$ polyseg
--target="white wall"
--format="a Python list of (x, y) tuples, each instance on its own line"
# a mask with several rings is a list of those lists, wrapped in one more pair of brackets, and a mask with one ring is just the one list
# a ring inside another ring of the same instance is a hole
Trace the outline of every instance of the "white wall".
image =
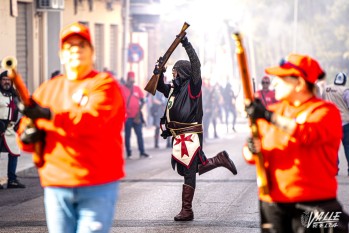
[(15, 56), (16, 54), (15, 40), (16, 38), (16, 18), (10, 16), (10, 1), (6, 1), (2, 0), (0, 6), (0, 23), (1, 27), (0, 34), (0, 60), (4, 58), (2, 57), (9, 56)]

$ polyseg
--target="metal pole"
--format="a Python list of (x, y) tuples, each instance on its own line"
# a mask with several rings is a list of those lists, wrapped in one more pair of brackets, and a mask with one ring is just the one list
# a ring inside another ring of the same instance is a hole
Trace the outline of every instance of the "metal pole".
[(124, 0), (124, 23), (123, 42), (123, 77), (125, 81), (126, 79), (127, 70), (128, 56), (128, 47), (129, 41), (128, 43), (129, 27), (129, 16), (130, 0)]

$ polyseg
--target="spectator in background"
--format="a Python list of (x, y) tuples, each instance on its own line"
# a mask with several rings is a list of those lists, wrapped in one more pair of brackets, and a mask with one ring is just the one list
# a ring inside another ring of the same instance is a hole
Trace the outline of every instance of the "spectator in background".
[[(16, 133), (18, 126), (20, 115), (18, 111), (17, 104), (19, 100), (18, 96), (13, 86), (13, 82), (11, 80), (8, 76), (8, 72), (5, 71), (0, 74), (0, 131), (1, 135), (0, 140), (0, 152), (8, 153), (8, 158), (7, 175), (8, 179), (7, 184), (7, 188), (25, 188), (25, 185), (18, 181), (16, 173), (18, 158), (20, 155), (20, 151), (16, 142)], [(3, 188), (0, 184), (0, 189), (4, 189)]]
[(125, 77), (121, 77), (119, 80), (119, 82), (121, 85), (125, 85), (126, 83), (126, 82), (124, 78)]
[(217, 83), (213, 86), (212, 87), (208, 81), (207, 83), (203, 83), (202, 91), (203, 93), (203, 108), (204, 112), (203, 117), (203, 126), (204, 132), (203, 134), (205, 139), (210, 137), (209, 136), (209, 127), (212, 122), (213, 128), (214, 138), (218, 138), (217, 127), (217, 118), (219, 118), (221, 101), (221, 97), (219, 85)]
[(236, 132), (235, 126), (237, 117), (236, 102), (237, 95), (235, 95), (233, 89), (232, 90), (232, 85), (228, 82), (222, 92), (224, 105), (226, 121), (227, 131), (228, 133), (229, 123), (229, 119), (230, 113), (233, 115), (232, 126), (233, 131)]
[(106, 67), (104, 67), (103, 70), (103, 72), (109, 73), (111, 76), (115, 77), (115, 73), (111, 70), (110, 70)]
[(271, 82), (269, 77), (268, 76), (264, 76), (262, 79), (261, 83), (262, 85), (262, 89), (257, 91), (255, 94), (255, 97), (260, 99), (265, 107), (276, 102), (275, 95), (275, 91), (269, 89), (270, 87)]
[[(216, 83), (213, 87), (211, 96), (212, 96), (211, 100), (213, 104), (212, 106), (212, 110), (211, 121), (213, 126), (214, 134), (214, 138), (220, 138), (218, 137), (217, 128), (217, 119), (220, 118), (221, 120), (221, 109), (220, 107), (222, 103), (222, 100), (220, 91), (220, 87), (218, 83)], [(233, 124), (233, 130), (235, 130), (235, 121)], [(236, 111), (235, 112), (236, 114)]]
[[(153, 124), (155, 128), (154, 137), (154, 146), (155, 148), (159, 148), (160, 130), (160, 118), (164, 116), (167, 100), (163, 95), (162, 93), (158, 92), (157, 91), (153, 97), (152, 95), (152, 105), (150, 109), (151, 116), (153, 117)], [(166, 148), (170, 148), (171, 146), (171, 136), (167, 138)], [(166, 82), (166, 76), (164, 76), (164, 82)]]
[(204, 140), (208, 138), (208, 135), (212, 112), (212, 102), (209, 97), (212, 90), (212, 87), (209, 81), (210, 80), (203, 80), (202, 83), (202, 96), (203, 114), (203, 132)]
[(342, 123), (342, 129), (343, 133), (342, 142), (347, 162), (347, 174), (349, 177), (349, 88), (344, 85), (346, 85), (347, 77), (345, 73), (339, 72), (336, 76), (334, 80), (334, 84), (326, 86), (324, 90), (322, 98), (335, 104), (339, 110), (341, 115)]
[(123, 94), (126, 105), (126, 112), (125, 135), (125, 143), (127, 155), (127, 158), (131, 158), (132, 153), (130, 139), (131, 141), (131, 129), (133, 128), (137, 138), (138, 148), (141, 158), (150, 158), (150, 156), (145, 152), (143, 136), (142, 130), (144, 122), (143, 114), (141, 110), (145, 102), (143, 93), (139, 86), (134, 85), (135, 81), (135, 73), (131, 71), (127, 73), (126, 84), (122, 86)]
[(60, 70), (55, 70), (55, 71), (51, 73), (51, 78), (50, 76), (51, 79), (61, 74)]
[[(31, 106), (21, 106), (22, 111), (26, 117), (22, 118), (19, 131), (21, 149), (31, 152), (37, 151), (38, 146), (42, 145), (42, 162), (37, 164), (41, 183), (44, 188), (44, 196), (47, 225), (49, 232), (60, 233), (73, 233), (78, 232), (91, 233), (95, 232), (108, 233), (113, 223), (115, 208), (118, 196), (119, 180), (124, 177), (124, 167), (122, 131), (125, 119), (125, 106), (120, 86), (110, 74), (94, 70), (94, 49), (89, 30), (84, 24), (74, 23), (62, 28), (60, 35), (60, 56), (61, 62), (64, 66), (66, 74), (56, 77), (45, 82), (33, 93)], [(35, 126), (28, 125), (28, 117), (35, 122)]]

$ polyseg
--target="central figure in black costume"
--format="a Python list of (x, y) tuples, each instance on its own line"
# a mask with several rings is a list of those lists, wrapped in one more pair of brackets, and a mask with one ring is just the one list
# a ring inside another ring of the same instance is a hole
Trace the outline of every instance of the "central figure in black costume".
[[(179, 214), (174, 217), (174, 221), (190, 221), (194, 219), (194, 215), (192, 209), (192, 202), (195, 190), (196, 182), (196, 173), (202, 174), (218, 167), (224, 167), (228, 169), (236, 176), (237, 171), (233, 162), (225, 151), (218, 153), (215, 157), (207, 159), (203, 151), (203, 130), (202, 121), (203, 117), (202, 98), (202, 92), (201, 65), (198, 57), (187, 37), (184, 37), (181, 42), (190, 60), (180, 60), (175, 63), (172, 71), (173, 77), (172, 84), (164, 84), (162, 72), (158, 83), (157, 90), (162, 93), (168, 100), (164, 116), (161, 120), (162, 132), (162, 137), (165, 138), (169, 136), (173, 136), (172, 145), (172, 158), (171, 160), (173, 169), (177, 168), (178, 174), (184, 177), (184, 181), (182, 195), (182, 208)], [(159, 73), (156, 67), (153, 73)]]

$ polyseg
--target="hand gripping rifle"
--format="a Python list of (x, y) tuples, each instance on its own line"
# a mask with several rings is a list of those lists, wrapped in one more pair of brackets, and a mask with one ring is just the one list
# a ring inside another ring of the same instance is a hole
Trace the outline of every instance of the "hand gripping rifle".
[[(233, 39), (235, 40), (236, 48), (236, 52), (239, 69), (240, 74), (243, 88), (245, 104), (249, 104), (253, 101), (254, 97), (254, 92), (251, 79), (249, 74), (246, 57), (242, 43), (241, 35), (238, 33), (233, 34)], [(262, 154), (263, 153), (259, 152), (254, 155), (255, 159), (256, 166), (257, 180), (257, 184), (259, 188), (260, 193), (266, 195), (264, 194), (269, 194), (269, 190), (267, 176), (266, 171), (264, 165), (264, 159)], [(259, 138), (259, 133), (258, 126), (255, 119), (250, 118), (250, 126), (252, 133), (253, 138)]]
[[(12, 80), (15, 87), (23, 104), (27, 107), (32, 105), (30, 94), (25, 84), (22, 79), (20, 74), (16, 71), (17, 63), (17, 62), (16, 58), (12, 57), (5, 57), (1, 62), (1, 67), (6, 70), (8, 71), (8, 77)], [(34, 147), (33, 160), (34, 164), (38, 167), (41, 167), (44, 163), (43, 157), (42, 154), (42, 147), (41, 149), (42, 143), (38, 142), (34, 144)], [(34, 122), (30, 119), (28, 119), (28, 127), (33, 128), (33, 133), (35, 128), (35, 130), (36, 130)]]
[(160, 72), (158, 72), (153, 74), (153, 75), (145, 87), (144, 90), (152, 94), (153, 95), (155, 95), (158, 82), (160, 77), (160, 73), (166, 71), (165, 66), (169, 58), (178, 45), (184, 37), (186, 34), (185, 30), (190, 26), (189, 24), (185, 22), (180, 32), (176, 37), (176, 38), (163, 56), (159, 58), (157, 62), (158, 66), (157, 70)]

